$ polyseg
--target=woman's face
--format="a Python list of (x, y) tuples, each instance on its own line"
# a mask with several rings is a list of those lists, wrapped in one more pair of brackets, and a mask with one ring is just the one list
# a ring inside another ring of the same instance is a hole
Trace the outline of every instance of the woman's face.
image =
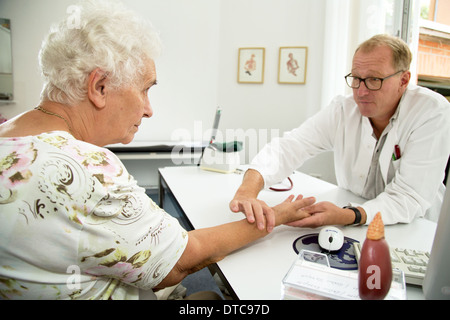
[(154, 114), (149, 101), (148, 92), (151, 87), (156, 84), (156, 68), (153, 60), (147, 60), (143, 77), (134, 84), (111, 91), (107, 99), (107, 104), (109, 105), (108, 130), (108, 135), (114, 143), (121, 143), (126, 144), (132, 141), (140, 125), (143, 118), (149, 118)]

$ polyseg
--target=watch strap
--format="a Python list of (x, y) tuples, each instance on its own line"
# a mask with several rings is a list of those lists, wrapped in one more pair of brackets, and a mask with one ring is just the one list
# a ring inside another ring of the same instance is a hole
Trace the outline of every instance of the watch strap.
[(351, 206), (345, 206), (342, 208), (347, 209), (351, 209), (355, 214), (355, 219), (353, 223), (349, 225), (359, 225), (361, 221), (361, 213), (358, 208)]

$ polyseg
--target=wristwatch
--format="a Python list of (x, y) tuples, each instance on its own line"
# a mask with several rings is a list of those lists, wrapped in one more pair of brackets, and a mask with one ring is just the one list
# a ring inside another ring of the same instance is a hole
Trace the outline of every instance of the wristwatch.
[(345, 206), (342, 208), (347, 209), (351, 209), (355, 214), (355, 219), (353, 223), (349, 225), (359, 225), (361, 221), (361, 212), (355, 207), (349, 206)]

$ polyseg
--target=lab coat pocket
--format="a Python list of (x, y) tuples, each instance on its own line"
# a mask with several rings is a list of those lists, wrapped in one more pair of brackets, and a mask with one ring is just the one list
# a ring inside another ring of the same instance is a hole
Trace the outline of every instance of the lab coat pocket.
[(388, 170), (387, 178), (385, 182), (386, 182), (386, 184), (390, 183), (394, 177), (396, 172), (398, 171), (400, 164), (400, 159), (396, 159), (398, 160), (392, 160), (390, 163)]
[(400, 165), (401, 159), (397, 159), (395, 160), (394, 160), (391, 162), (393, 167), (394, 171), (397, 171), (398, 170)]

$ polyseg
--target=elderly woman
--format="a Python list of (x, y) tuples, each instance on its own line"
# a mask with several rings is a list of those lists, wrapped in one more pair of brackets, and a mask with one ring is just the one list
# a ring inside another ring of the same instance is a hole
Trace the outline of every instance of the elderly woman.
[[(151, 201), (115, 155), (101, 146), (113, 143), (130, 143), (144, 118), (152, 117), (148, 96), (149, 89), (156, 84), (155, 58), (158, 54), (160, 46), (159, 38), (149, 25), (117, 3), (85, 2), (80, 9), (80, 24), (75, 26), (65, 21), (52, 30), (43, 44), (40, 54), (40, 65), (45, 81), (39, 106), (0, 125), (0, 299), (134, 299), (154, 296), (152, 291), (179, 283), (185, 276), (221, 259), (233, 251), (267, 234), (244, 220), (214, 227), (187, 232), (170, 216)], [(303, 218), (302, 208), (313, 203), (314, 199), (290, 198), (274, 207), (275, 226)]]

